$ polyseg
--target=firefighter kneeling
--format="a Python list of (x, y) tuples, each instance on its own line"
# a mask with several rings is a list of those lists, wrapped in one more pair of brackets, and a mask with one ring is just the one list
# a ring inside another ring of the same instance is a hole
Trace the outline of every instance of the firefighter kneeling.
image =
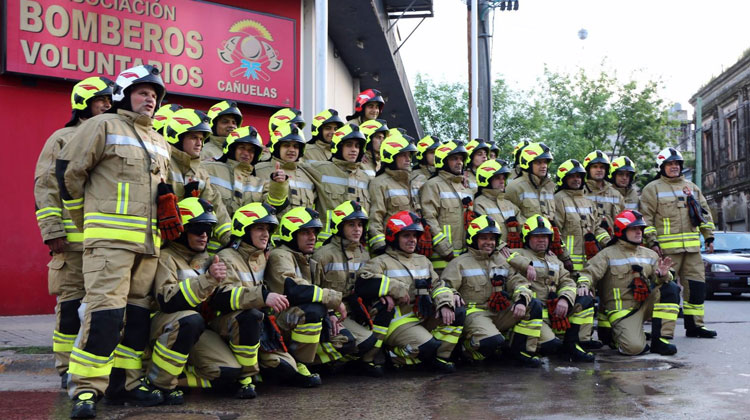
[[(578, 294), (586, 296), (593, 285), (599, 292), (602, 306), (612, 326), (613, 338), (620, 353), (627, 355), (637, 355), (649, 351), (664, 355), (674, 355), (678, 349), (664, 337), (673, 337), (675, 325), (679, 310), (679, 288), (672, 280), (670, 269), (672, 262), (671, 257), (659, 258), (657, 253), (641, 245), (646, 224), (638, 211), (625, 210), (616, 216), (614, 224), (615, 239), (604, 249), (589, 261), (578, 280)], [(652, 319), (651, 347), (647, 344), (643, 324), (650, 314)]]
[(542, 324), (542, 304), (536, 299), (532, 299), (532, 293), (527, 280), (507, 265), (503, 255), (498, 251), (498, 244), (501, 233), (497, 223), (491, 218), (485, 215), (481, 215), (470, 222), (467, 234), (468, 251), (450, 262), (441, 276), (447, 287), (456, 289), (467, 303), (467, 313), (464, 328), (463, 341), (465, 353), (473, 360), (481, 360), (497, 358), (500, 353), (500, 348), (504, 341), (503, 333), (510, 333), (510, 353), (512, 357), (528, 367), (540, 367), (540, 360), (532, 355), (536, 350)]
[(424, 362), (441, 372), (448, 373), (455, 371), (455, 366), (449, 359), (452, 351), (462, 333), (465, 313), (460, 296), (444, 285), (426, 257), (415, 253), (417, 239), (424, 229), (420, 218), (414, 213), (401, 211), (389, 218), (386, 224), (386, 253), (369, 261), (360, 269), (355, 286), (355, 294), (365, 302), (374, 302), (381, 299), (387, 303), (386, 311), (396, 310), (387, 328), (385, 344), (391, 358), (396, 366), (412, 365)]

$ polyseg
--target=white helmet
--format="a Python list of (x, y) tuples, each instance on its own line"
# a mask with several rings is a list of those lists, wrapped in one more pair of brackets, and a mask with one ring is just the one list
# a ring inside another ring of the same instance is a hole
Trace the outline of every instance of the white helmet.
[(118, 76), (115, 82), (117, 86), (116, 90), (112, 98), (115, 103), (121, 102), (125, 98), (127, 89), (135, 84), (148, 83), (152, 84), (156, 90), (157, 96), (157, 101), (156, 110), (160, 107), (166, 92), (165, 86), (161, 77), (159, 69), (151, 65), (141, 65), (124, 70)]
[(657, 156), (656, 161), (658, 168), (661, 169), (664, 163), (671, 161), (676, 161), (680, 162), (681, 167), (684, 160), (682, 154), (675, 148), (671, 147), (667, 147), (660, 151)]

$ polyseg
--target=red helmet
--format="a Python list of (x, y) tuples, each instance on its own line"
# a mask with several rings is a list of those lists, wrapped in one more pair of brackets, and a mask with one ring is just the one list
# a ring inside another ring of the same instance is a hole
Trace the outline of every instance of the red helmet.
[(407, 211), (401, 211), (396, 213), (388, 219), (385, 227), (386, 243), (394, 243), (398, 234), (405, 231), (410, 231), (423, 232), (424, 230), (420, 217), (415, 213)]
[(355, 112), (361, 112), (363, 109), (365, 104), (369, 102), (377, 102), (381, 113), (385, 103), (383, 99), (379, 90), (375, 89), (368, 89), (361, 92), (357, 97), (355, 101)]
[(645, 228), (647, 225), (643, 219), (642, 215), (638, 211), (632, 210), (624, 210), (615, 217), (614, 224), (614, 235), (618, 238), (622, 238), (624, 232), (627, 228), (634, 227), (641, 227)]

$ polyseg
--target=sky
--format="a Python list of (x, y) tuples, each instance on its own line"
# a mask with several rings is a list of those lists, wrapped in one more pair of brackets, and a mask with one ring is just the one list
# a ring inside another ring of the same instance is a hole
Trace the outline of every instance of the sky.
[[(604, 70), (615, 73), (621, 81), (633, 79), (641, 81), (662, 79), (665, 86), (661, 93), (668, 103), (679, 102), (692, 119), (693, 110), (687, 101), (706, 83), (736, 62), (750, 45), (750, 0), (519, 0), (519, 11), (496, 11), (493, 25), (492, 74), (502, 76), (512, 86), (523, 89), (533, 88), (543, 73), (545, 64), (555, 72), (575, 72), (578, 67), (598, 73), (604, 59)], [(437, 81), (459, 82), (468, 81), (467, 22), (466, 3), (461, 0), (434, 0), (434, 17), (426, 19), (404, 45), (400, 52), (412, 88), (416, 75), (422, 73)], [(405, 38), (420, 19), (402, 19), (398, 24), (401, 38)], [(588, 30), (588, 38), (579, 40), (578, 33), (581, 28)]]

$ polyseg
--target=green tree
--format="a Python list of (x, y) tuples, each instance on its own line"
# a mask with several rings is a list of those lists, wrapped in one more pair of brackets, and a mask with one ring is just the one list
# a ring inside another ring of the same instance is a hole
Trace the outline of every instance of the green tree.
[(466, 85), (458, 82), (451, 83), (443, 82), (437, 83), (419, 73), (416, 78), (414, 97), (419, 117), (425, 134), (436, 135), (444, 140), (451, 139), (468, 139), (468, 123), (469, 119), (468, 104), (468, 93)]

